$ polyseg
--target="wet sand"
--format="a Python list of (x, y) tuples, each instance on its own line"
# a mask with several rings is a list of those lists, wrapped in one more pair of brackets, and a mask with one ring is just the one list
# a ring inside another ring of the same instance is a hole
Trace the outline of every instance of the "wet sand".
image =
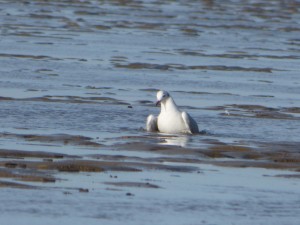
[[(300, 49), (299, 28), (300, 14), (298, 1), (125, 1), (33, 1), (0, 1), (1, 31), (0, 56), (0, 199), (5, 203), (0, 206), (1, 220), (8, 224), (58, 224), (100, 224), (215, 224), (298, 224), (300, 213), (299, 209), (300, 171), (300, 97), (299, 93)], [(198, 123), (201, 131), (199, 135), (170, 135), (154, 133), (147, 133), (144, 129), (146, 116), (160, 112), (154, 103), (157, 90), (162, 89), (168, 90), (182, 109), (188, 111)]]

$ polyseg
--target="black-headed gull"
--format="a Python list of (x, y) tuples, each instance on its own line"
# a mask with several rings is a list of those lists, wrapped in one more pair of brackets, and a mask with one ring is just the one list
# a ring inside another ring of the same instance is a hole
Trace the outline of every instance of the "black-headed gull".
[(187, 113), (179, 110), (173, 99), (167, 91), (161, 90), (157, 92), (157, 101), (156, 105), (161, 104), (161, 111), (157, 118), (152, 114), (147, 117), (146, 126), (146, 130), (152, 132), (158, 131), (164, 133), (168, 133), (172, 134), (177, 133), (187, 133), (192, 134), (199, 133), (198, 125), (192, 117)]

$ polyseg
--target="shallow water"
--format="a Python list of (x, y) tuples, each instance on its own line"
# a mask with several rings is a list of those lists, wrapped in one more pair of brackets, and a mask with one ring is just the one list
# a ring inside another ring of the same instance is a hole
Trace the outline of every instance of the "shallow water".
[[(269, 224), (295, 224), (299, 218), (298, 201), (292, 196), (299, 195), (299, 179), (292, 176), (288, 179), (275, 175), (299, 173), (300, 115), (300, 47), (299, 30), (300, 24), (299, 1), (212, 1), (41, 1), (0, 1), (1, 34), (0, 47), (0, 150), (34, 151), (67, 154), (58, 160), (54, 157), (53, 162), (68, 160), (74, 156), (101, 163), (106, 161), (123, 162), (122, 167), (140, 169), (139, 173), (125, 172), (115, 165), (105, 169), (105, 173), (68, 173), (55, 170), (45, 170), (57, 181), (53, 183), (21, 181), (10, 173), (27, 173), (29, 168), (33, 170), (32, 174), (40, 172), (30, 161), (44, 161), (44, 155), (24, 155), (18, 152), (14, 155), (4, 152), (1, 157), (1, 170), (13, 166), (10, 171), (3, 171), (0, 181), (12, 182), (7, 187), (13, 187), (17, 184), (30, 185), (30, 189), (4, 189), (1, 199), (9, 195), (9, 206), (2, 206), (0, 210), (6, 221), (12, 222), (11, 217), (17, 213), (21, 219), (14, 224), (23, 224), (26, 218), (33, 224), (42, 219), (51, 223), (57, 216), (65, 223), (74, 223), (73, 215), (77, 222), (86, 219), (93, 223), (103, 220), (109, 224), (117, 224), (121, 221), (136, 224), (157, 223), (161, 220), (165, 224), (222, 224), (229, 214), (234, 216), (224, 224), (266, 224), (266, 218), (270, 219)], [(157, 89), (164, 89), (170, 92), (178, 105), (194, 117), (203, 133), (195, 136), (150, 134), (144, 131), (145, 118), (151, 113), (156, 115), (160, 110), (153, 105)], [(140, 187), (117, 187), (106, 184), (112, 180), (116, 181), (150, 183), (162, 187), (158, 189)], [(218, 166), (200, 176), (201, 167), (210, 167), (212, 163)], [(44, 196), (42, 213), (33, 206)], [(76, 168), (83, 172), (86, 164), (78, 164)], [(77, 188), (88, 188), (88, 193), (78, 192)], [(240, 177), (245, 177), (252, 181), (244, 184)], [(201, 194), (193, 205), (192, 201), (201, 189)], [(284, 169), (294, 171), (268, 170), (263, 168)], [(91, 212), (84, 207), (89, 204), (93, 208)], [(235, 196), (241, 186), (246, 189)], [(191, 167), (192, 172), (179, 172)], [(80, 203), (78, 209), (68, 207)], [(47, 200), (50, 190), (54, 196)], [(113, 174), (119, 178), (110, 178), (108, 174)], [(228, 184), (227, 179), (238, 183)], [(278, 212), (288, 207), (289, 211)], [(165, 208), (167, 215), (160, 213)], [(273, 191), (274, 185), (280, 188)], [(265, 196), (262, 202), (257, 199)], [(239, 167), (251, 167), (246, 170)], [(166, 165), (175, 166), (167, 169)], [(105, 168), (97, 164), (97, 168)], [(190, 187), (182, 187), (182, 183)], [(82, 213), (75, 215), (78, 210)]]

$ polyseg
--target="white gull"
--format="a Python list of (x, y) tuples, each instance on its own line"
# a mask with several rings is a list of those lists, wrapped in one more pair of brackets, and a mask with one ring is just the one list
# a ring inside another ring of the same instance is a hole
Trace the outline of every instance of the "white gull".
[(185, 133), (192, 134), (199, 133), (198, 125), (192, 117), (188, 113), (179, 110), (173, 99), (167, 91), (161, 90), (157, 92), (157, 106), (160, 102), (161, 107), (161, 111), (157, 118), (152, 114), (147, 117), (146, 126), (146, 130), (152, 132), (158, 131), (164, 133), (168, 133), (172, 134), (177, 133)]

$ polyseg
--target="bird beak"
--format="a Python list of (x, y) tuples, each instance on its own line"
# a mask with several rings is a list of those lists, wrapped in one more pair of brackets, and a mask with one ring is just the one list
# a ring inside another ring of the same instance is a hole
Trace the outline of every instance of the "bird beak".
[(157, 101), (156, 104), (156, 106), (160, 105), (161, 101)]

